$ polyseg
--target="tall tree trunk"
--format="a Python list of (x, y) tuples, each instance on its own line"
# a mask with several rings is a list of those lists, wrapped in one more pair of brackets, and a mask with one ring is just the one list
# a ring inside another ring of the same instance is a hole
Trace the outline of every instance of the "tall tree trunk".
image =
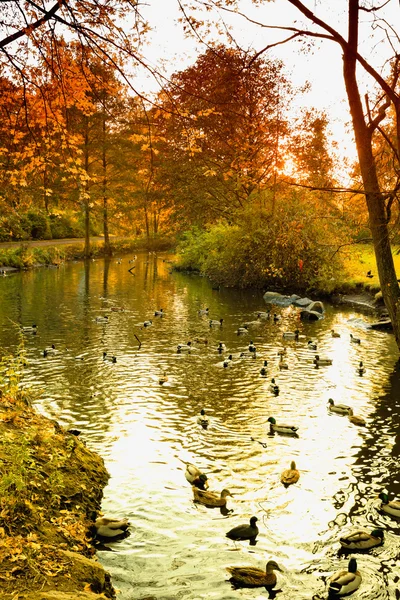
[[(84, 254), (85, 258), (90, 258), (90, 210), (89, 197), (88, 180), (86, 180), (84, 186), (84, 197), (83, 201), (85, 217), (85, 239)], [(85, 127), (84, 128), (84, 167), (87, 174), (89, 175), (89, 118), (85, 115), (84, 120)]]
[(144, 208), (145, 223), (146, 231), (146, 235), (147, 241), (149, 244), (150, 234), (150, 228), (149, 223), (148, 210), (146, 205)]
[(103, 177), (102, 181), (103, 201), (103, 222), (104, 244), (104, 251), (105, 255), (111, 255), (111, 251), (109, 235), (108, 220), (108, 210), (107, 187), (108, 182), (107, 179), (107, 166), (106, 143), (106, 117), (105, 110), (103, 110), (102, 121), (102, 167)]

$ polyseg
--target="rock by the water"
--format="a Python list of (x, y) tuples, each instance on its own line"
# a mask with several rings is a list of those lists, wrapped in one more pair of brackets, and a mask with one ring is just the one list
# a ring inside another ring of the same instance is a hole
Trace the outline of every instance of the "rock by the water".
[(311, 303), (307, 308), (308, 311), (315, 312), (319, 313), (321, 316), (324, 312), (324, 307), (322, 302), (320, 301), (315, 301)]
[(376, 330), (389, 331), (393, 331), (393, 327), (392, 323), (390, 319), (385, 319), (374, 323), (370, 324), (369, 328)]
[(309, 306), (313, 301), (306, 297), (304, 298), (299, 298), (299, 297), (292, 303), (296, 306), (303, 308)]
[(300, 312), (300, 318), (301, 320), (312, 321), (316, 321), (322, 318), (322, 315), (318, 312), (306, 309), (301, 311)]
[[(313, 301), (307, 298), (302, 298), (295, 294), (289, 295), (291, 296), (281, 294), (277, 292), (266, 292), (263, 297), (265, 302), (268, 304), (274, 304), (279, 306), (286, 307), (292, 305), (303, 308), (308, 307), (313, 303)], [(315, 304), (323, 304), (314, 302)], [(318, 310), (317, 308), (313, 310)]]

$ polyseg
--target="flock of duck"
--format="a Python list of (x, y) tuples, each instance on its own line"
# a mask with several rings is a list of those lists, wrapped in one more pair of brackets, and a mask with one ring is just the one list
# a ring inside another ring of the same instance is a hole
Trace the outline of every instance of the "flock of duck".
[[(210, 490), (207, 475), (191, 463), (186, 463), (185, 477), (192, 487), (194, 502), (210, 508), (219, 507), (223, 514), (227, 514), (227, 499), (233, 495), (227, 488), (218, 493)], [(264, 587), (268, 590), (273, 590), (277, 583), (276, 571), (282, 570), (275, 560), (268, 560), (265, 570), (247, 566), (226, 567), (230, 575), (229, 580), (235, 588), (242, 587)], [(349, 561), (347, 570), (338, 570), (328, 579), (328, 595), (341, 596), (353, 593), (362, 583), (362, 576), (357, 567), (357, 560), (352, 556)], [(356, 530), (340, 538), (340, 543), (344, 551), (351, 552), (367, 551), (384, 543), (384, 531), (378, 528), (371, 531)], [(100, 540), (116, 540), (128, 534), (130, 524), (128, 519), (113, 519), (102, 517), (96, 519), (94, 514), (91, 533)], [(256, 516), (252, 516), (248, 524), (240, 524), (228, 531), (226, 537), (235, 541), (248, 541), (253, 546), (259, 533)], [(334, 399), (328, 399), (328, 410), (332, 413), (345, 416), (355, 425), (366, 426), (365, 420), (354, 414), (352, 407), (342, 404), (335, 404)], [(382, 492), (379, 496), (380, 501), (379, 510), (392, 517), (400, 517), (400, 501), (389, 500), (388, 494)], [(221, 364), (224, 369), (231, 367), (236, 360), (247, 358), (257, 358), (257, 348), (251, 339), (247, 349), (236, 356), (229, 354)], [(271, 433), (275, 433), (297, 436), (298, 426), (279, 422), (271, 415), (268, 419)], [(300, 477), (295, 461), (291, 461), (290, 468), (282, 472), (280, 481), (286, 487), (297, 483)], [(208, 338), (196, 338), (177, 345), (177, 353), (190, 353), (196, 349), (196, 344), (208, 344)], [(318, 368), (331, 365), (332, 359), (315, 354), (312, 363)], [(280, 316), (268, 312), (258, 312), (257, 321), (272, 320), (277, 323)], [(209, 417), (203, 407), (196, 421), (206, 430), (209, 424)], [(293, 332), (284, 332), (282, 338), (299, 342), (304, 338), (297, 329)], [(280, 370), (289, 368), (285, 359), (288, 349), (285, 347), (278, 351)], [(237, 335), (248, 334), (251, 323), (245, 323), (236, 331)], [(275, 395), (279, 395), (279, 387), (273, 377), (268, 388)], [(35, 334), (38, 326), (34, 325), (22, 327), (22, 332), (26, 334)], [(217, 320), (209, 319), (210, 328), (222, 328), (223, 318)], [(264, 377), (268, 375), (268, 361), (265, 359), (259, 374)], [(58, 352), (53, 345), (44, 349), (43, 357)], [(118, 359), (103, 352), (103, 361), (115, 363)], [(317, 353), (317, 343), (309, 339), (306, 347)], [(227, 350), (225, 344), (221, 341), (216, 348), (218, 353), (223, 354)], [(361, 377), (365, 372), (365, 368), (361, 360), (356, 370)], [(109, 323), (108, 316), (100, 316), (94, 320), (99, 323)], [(199, 316), (208, 317), (209, 309), (205, 308), (198, 311)], [(165, 372), (158, 382), (161, 386), (169, 380)], [(143, 322), (142, 328), (153, 326), (153, 318)], [(350, 343), (360, 344), (361, 340), (350, 334)], [(163, 317), (164, 313), (163, 309), (154, 311), (154, 317)], [(339, 333), (332, 329), (331, 334), (334, 338), (340, 337)], [(116, 307), (122, 311), (124, 307)]]

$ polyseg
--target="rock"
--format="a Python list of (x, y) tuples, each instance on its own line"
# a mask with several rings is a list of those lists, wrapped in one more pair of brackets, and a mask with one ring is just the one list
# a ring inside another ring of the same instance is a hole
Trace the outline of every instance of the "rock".
[(313, 301), (308, 298), (307, 297), (303, 298), (298, 297), (298, 299), (297, 299), (293, 302), (294, 306), (301, 307), (303, 308), (309, 306), (312, 302)]
[(290, 306), (292, 303), (291, 297), (283, 295), (277, 292), (266, 292), (263, 297), (264, 301), (268, 304), (273, 304), (284, 307)]
[(300, 312), (300, 318), (301, 320), (312, 321), (316, 321), (322, 318), (322, 315), (318, 312), (306, 309), (301, 311)]
[(310, 303), (307, 309), (307, 310), (311, 312), (316, 312), (320, 314), (321, 316), (324, 312), (324, 307), (322, 302), (318, 301), (315, 301)]
[(377, 322), (370, 324), (369, 328), (372, 329), (376, 330), (389, 331), (393, 331), (393, 326), (390, 319), (383, 319), (385, 320), (380, 320)]

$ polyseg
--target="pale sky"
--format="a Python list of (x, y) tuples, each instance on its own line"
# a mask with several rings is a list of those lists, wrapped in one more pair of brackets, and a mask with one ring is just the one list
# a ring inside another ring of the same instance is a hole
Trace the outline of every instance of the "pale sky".
[[(348, 126), (349, 120), (348, 106), (343, 83), (341, 51), (338, 45), (329, 41), (316, 41), (314, 46), (308, 52), (301, 42), (292, 41), (286, 44), (278, 46), (268, 52), (268, 57), (282, 59), (294, 86), (302, 86), (308, 81), (311, 85), (311, 90), (304, 95), (298, 97), (298, 106), (314, 106), (327, 112), (331, 120), (332, 132), (345, 154), (351, 157), (355, 156), (354, 142)], [(205, 51), (206, 47), (184, 37), (181, 25), (176, 22), (179, 16), (177, 0), (147, 0), (143, 11), (153, 29), (149, 43), (142, 53), (153, 66), (163, 64), (164, 71), (167, 76), (194, 63), (198, 54)], [(252, 5), (251, 0), (239, 0), (242, 12), (260, 22), (270, 25), (278, 25), (302, 27), (317, 31), (317, 27), (309, 27), (299, 11), (293, 7), (285, 0), (276, 0), (263, 3), (262, 7), (257, 8)], [(268, 29), (253, 25), (239, 16), (221, 13), (225, 22), (233, 27), (235, 39), (240, 46), (245, 48), (254, 47), (257, 51), (272, 43), (291, 35), (286, 32)], [(335, 0), (329, 3), (325, 0), (305, 0), (306, 6), (345, 36), (347, 27), (346, 12), (347, 0)], [(376, 26), (373, 40), (370, 36), (371, 32), (369, 25), (366, 25), (366, 43), (360, 43), (360, 52), (377, 67), (383, 65), (385, 53), (389, 56), (387, 43), (381, 41), (384, 37), (380, 28)], [(391, 0), (382, 11), (382, 15), (393, 26), (400, 23), (400, 9), (398, 0)], [(157, 85), (150, 79), (138, 74), (134, 82), (137, 89), (145, 91), (157, 91)], [(365, 78), (365, 86), (370, 85), (370, 78)], [(364, 12), (366, 24), (370, 17)]]

